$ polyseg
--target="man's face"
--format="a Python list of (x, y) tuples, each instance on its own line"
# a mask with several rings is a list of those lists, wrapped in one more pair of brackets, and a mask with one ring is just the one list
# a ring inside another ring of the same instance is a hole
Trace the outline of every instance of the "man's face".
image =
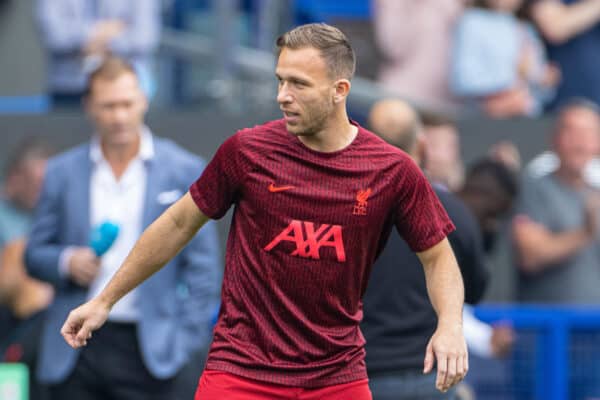
[(140, 87), (136, 76), (131, 73), (125, 73), (113, 80), (97, 79), (94, 83), (86, 104), (88, 113), (91, 117), (103, 142), (109, 145), (127, 145), (138, 139), (147, 107), (147, 101)]
[(598, 155), (600, 148), (600, 119), (593, 111), (583, 108), (576, 108), (564, 112), (560, 118), (559, 122), (558, 131), (555, 138), (555, 149), (561, 161), (561, 167), (574, 174), (582, 174), (585, 167), (592, 158)]
[(291, 133), (298, 136), (313, 136), (322, 130), (326, 124), (328, 117), (332, 114), (334, 107), (335, 83), (329, 74), (327, 64), (317, 49), (309, 47), (296, 49), (283, 48), (279, 56), (276, 71), (276, 75), (279, 82), (277, 100), (284, 115), (287, 130)]
[(441, 125), (426, 128), (424, 137), (425, 139), (425, 168), (433, 182), (440, 182), (449, 185), (456, 180), (457, 171), (461, 171), (462, 163), (460, 152), (460, 143), (458, 133), (453, 125)]

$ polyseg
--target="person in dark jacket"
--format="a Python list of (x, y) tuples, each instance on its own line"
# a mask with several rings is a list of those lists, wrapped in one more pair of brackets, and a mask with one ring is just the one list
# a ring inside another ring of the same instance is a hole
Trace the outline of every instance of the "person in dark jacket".
[[(370, 386), (374, 400), (401, 399), (455, 399), (454, 389), (443, 393), (435, 389), (435, 374), (423, 375), (424, 357), (429, 338), (439, 324), (434, 309), (429, 301), (423, 268), (419, 260), (410, 250), (406, 242), (393, 231), (386, 245), (374, 266), (364, 298), (364, 317), (361, 327), (366, 340), (366, 361)], [(465, 302), (473, 304), (480, 300), (484, 293), (489, 275), (484, 263), (484, 254), (481, 233), (476, 218), (461, 200), (443, 187), (434, 185), (434, 189), (457, 229), (448, 236), (461, 270), (465, 288)], [(372, 131), (411, 155), (417, 164), (421, 164), (424, 148), (419, 117), (410, 106), (399, 100), (383, 100), (372, 108), (369, 121)]]

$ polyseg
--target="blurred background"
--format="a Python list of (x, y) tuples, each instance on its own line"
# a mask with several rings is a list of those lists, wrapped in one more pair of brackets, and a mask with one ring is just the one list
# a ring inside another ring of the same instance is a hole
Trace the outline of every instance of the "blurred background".
[[(158, 136), (168, 137), (208, 160), (223, 141), (237, 130), (280, 117), (276, 94), (274, 43), (279, 35), (297, 24), (327, 21), (346, 32), (356, 50), (358, 63), (349, 101), (349, 116), (365, 126), (372, 104), (387, 97), (400, 98), (413, 105), (423, 120), (427, 144), (426, 169), (432, 181), (445, 185), (450, 191), (477, 196), (474, 212), (480, 223), (491, 277), (483, 301), (474, 308), (475, 315), (491, 327), (508, 326), (514, 333), (499, 352), (473, 357), (463, 398), (494, 399), (600, 399), (600, 243), (595, 235), (597, 208), (586, 196), (598, 188), (597, 138), (587, 140), (586, 132), (600, 134), (597, 106), (600, 99), (600, 2), (596, 0), (483, 0), (149, 0), (140, 12), (147, 19), (92, 26), (67, 12), (60, 14), (59, 1), (0, 0), (0, 161), (7, 163), (19, 142), (30, 136), (44, 138), (59, 151), (89, 139), (92, 130), (80, 104), (86, 73), (94, 68), (98, 45), (109, 43), (110, 51), (132, 61), (151, 103), (147, 123)], [(577, 156), (584, 161), (579, 171), (587, 189), (582, 201), (564, 206), (565, 198), (541, 189), (532, 194), (527, 189), (537, 178), (550, 174)], [(469, 180), (473, 165), (489, 159), (506, 169), (477, 182)], [(581, 227), (591, 233), (592, 239), (560, 251), (568, 233)], [(11, 399), (9, 384), (19, 372), (0, 369), (0, 399)], [(219, 222), (221, 240), (225, 243), (229, 218)], [(578, 103), (559, 118), (556, 110)], [(501, 196), (506, 196), (509, 207), (495, 205)], [(93, 8), (90, 16), (109, 11)], [(557, 251), (538, 251), (545, 246)]]

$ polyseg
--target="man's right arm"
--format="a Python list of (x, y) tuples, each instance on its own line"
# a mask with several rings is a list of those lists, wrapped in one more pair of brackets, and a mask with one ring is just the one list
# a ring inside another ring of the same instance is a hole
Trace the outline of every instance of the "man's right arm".
[(105, 321), (111, 308), (118, 300), (161, 268), (180, 251), (209, 219), (205, 214), (201, 213), (189, 192), (168, 209), (153, 223), (146, 229), (119, 269), (105, 288), (96, 298), (71, 312), (61, 331), (69, 345), (76, 348), (85, 345), (92, 332), (100, 327)]
[(518, 215), (513, 221), (512, 228), (513, 240), (516, 248), (519, 261), (519, 267), (523, 272), (533, 274), (540, 272), (556, 264), (577, 252), (591, 242), (595, 236), (596, 228), (595, 224), (588, 224), (581, 228), (563, 232), (553, 232), (543, 225), (532, 220), (527, 215)]
[(600, 0), (584, 0), (567, 5), (558, 0), (542, 0), (532, 5), (531, 16), (536, 25), (546, 40), (551, 43), (556, 44), (564, 43), (580, 33), (592, 27), (600, 21)]

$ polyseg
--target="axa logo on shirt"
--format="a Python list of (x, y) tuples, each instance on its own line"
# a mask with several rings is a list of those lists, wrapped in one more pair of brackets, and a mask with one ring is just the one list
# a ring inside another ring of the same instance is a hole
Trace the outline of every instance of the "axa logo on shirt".
[(311, 222), (296, 220), (291, 220), (293, 221), (267, 245), (264, 249), (268, 252), (275, 248), (278, 244), (284, 241), (295, 243), (296, 249), (289, 255), (319, 260), (321, 259), (320, 250), (323, 247), (330, 247), (334, 248), (338, 262), (346, 262), (346, 257), (343, 240), (342, 227), (339, 225), (321, 224), (315, 231), (315, 223)]

